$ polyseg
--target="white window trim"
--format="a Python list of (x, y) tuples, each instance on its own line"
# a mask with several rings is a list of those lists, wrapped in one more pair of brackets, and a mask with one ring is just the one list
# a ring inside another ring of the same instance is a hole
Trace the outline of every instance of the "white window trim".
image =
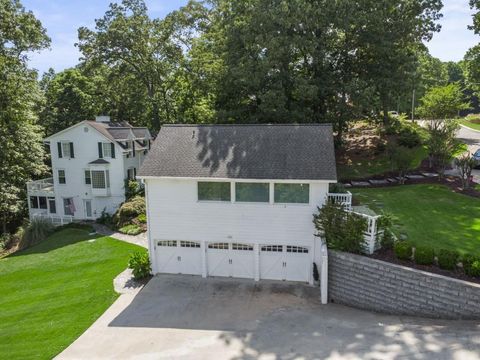
[[(63, 140), (65, 141), (60, 141), (62, 149), (62, 158), (69, 159), (71, 159), (70, 145), (71, 141), (69, 141)], [(65, 150), (65, 145), (68, 150), (68, 156), (66, 155)]]
[[(91, 179), (91, 188), (95, 190), (106, 190), (110, 188), (109, 173), (110, 172), (106, 169), (90, 169)], [(94, 187), (94, 179), (93, 172), (102, 172), (104, 175), (104, 179), (105, 187)], [(108, 172), (108, 176), (107, 174)]]
[[(112, 143), (108, 142), (102, 142), (102, 152), (103, 158), (108, 158), (112, 159), (112, 153), (111, 149)], [(109, 154), (110, 155), (106, 155), (106, 148)]]
[[(58, 184), (62, 186), (66, 186), (67, 185), (66, 174), (66, 170), (62, 168), (63, 169), (57, 169), (57, 180)], [(62, 171), (64, 172), (64, 175), (65, 183), (61, 183), (60, 180), (60, 176), (59, 172)]]

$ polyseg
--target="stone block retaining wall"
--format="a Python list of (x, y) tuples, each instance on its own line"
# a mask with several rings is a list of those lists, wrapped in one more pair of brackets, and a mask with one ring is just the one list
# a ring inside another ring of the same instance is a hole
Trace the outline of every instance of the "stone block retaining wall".
[(329, 250), (329, 299), (333, 302), (384, 313), (451, 319), (480, 319), (480, 284), (472, 283), (377, 260), (362, 256)]

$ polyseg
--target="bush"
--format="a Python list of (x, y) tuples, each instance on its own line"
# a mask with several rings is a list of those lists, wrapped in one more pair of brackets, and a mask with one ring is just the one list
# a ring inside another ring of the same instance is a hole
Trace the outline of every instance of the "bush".
[(410, 148), (413, 148), (418, 146), (422, 144), (422, 140), (417, 130), (410, 126), (403, 126), (398, 135), (397, 141), (398, 145), (403, 146)]
[(107, 212), (105, 208), (102, 211), (101, 215), (96, 221), (97, 223), (105, 225), (109, 225), (113, 223), (112, 216)]
[(406, 241), (396, 241), (394, 245), (394, 252), (396, 257), (401, 260), (411, 260), (412, 258), (412, 245), (410, 242)]
[(392, 249), (394, 245), (395, 238), (392, 230), (393, 226), (394, 219), (392, 214), (388, 213), (384, 213), (379, 219), (377, 225), (379, 231), (383, 231), (383, 234), (380, 240), (380, 247), (386, 249)]
[(114, 224), (118, 227), (121, 227), (127, 224), (130, 224), (133, 219), (142, 214), (146, 214), (146, 207), (144, 197), (136, 196), (124, 203), (122, 205), (114, 216), (113, 219)]
[(445, 249), (440, 249), (437, 255), (438, 263), (438, 264), (440, 268), (448, 270), (453, 270), (456, 268), (458, 261), (459, 257), (460, 257), (458, 252), (456, 251), (449, 250)]
[(137, 225), (133, 224), (129, 224), (119, 229), (119, 232), (129, 235), (137, 235), (144, 231)]
[(480, 260), (475, 260), (471, 265), (469, 270), (469, 274), (466, 274), (473, 277), (480, 277)]
[(7, 250), (11, 247), (12, 241), (12, 235), (8, 233), (5, 233), (0, 236), (0, 250)]
[(416, 264), (423, 265), (432, 265), (434, 262), (434, 258), (435, 256), (433, 248), (426, 246), (420, 245), (415, 247), (414, 258)]
[(127, 201), (140, 193), (141, 189), (139, 182), (138, 182), (134, 180), (130, 180), (126, 179), (124, 184), (125, 192), (125, 197)]
[(463, 256), (462, 261), (463, 268), (466, 275), (474, 277), (480, 277), (480, 258), (470, 254), (467, 254)]
[(141, 214), (137, 216), (136, 220), (140, 223), (144, 224), (148, 221), (147, 220), (146, 214)]
[(25, 248), (37, 244), (42, 241), (44, 241), (54, 230), (54, 226), (47, 220), (38, 218), (33, 220), (25, 227), (24, 231), (23, 236), (20, 242), (20, 248)]
[(151, 272), (151, 267), (149, 257), (147, 252), (134, 252), (130, 257), (128, 264), (128, 268), (132, 269), (133, 274), (135, 279), (141, 279), (145, 278), (149, 276)]

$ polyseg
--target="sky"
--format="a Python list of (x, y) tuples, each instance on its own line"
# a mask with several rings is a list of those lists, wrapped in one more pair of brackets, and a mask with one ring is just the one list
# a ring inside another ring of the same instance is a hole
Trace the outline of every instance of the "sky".
[[(69, 67), (75, 66), (78, 62), (80, 54), (74, 45), (77, 41), (77, 28), (84, 26), (94, 29), (94, 20), (103, 16), (111, 0), (23, 0), (22, 2), (26, 9), (33, 11), (36, 17), (41, 21), (52, 41), (50, 49), (30, 55), (30, 66), (37, 69), (41, 75), (51, 67), (57, 72)], [(435, 34), (431, 42), (427, 43), (430, 53), (444, 61), (460, 61), (468, 49), (480, 41), (480, 37), (467, 29), (467, 25), (472, 24), (471, 11), (468, 5), (468, 0), (444, 0), (443, 17), (440, 21), (442, 28), (441, 32)], [(146, 0), (149, 11), (151, 17), (163, 17), (170, 12), (186, 4), (188, 0)]]

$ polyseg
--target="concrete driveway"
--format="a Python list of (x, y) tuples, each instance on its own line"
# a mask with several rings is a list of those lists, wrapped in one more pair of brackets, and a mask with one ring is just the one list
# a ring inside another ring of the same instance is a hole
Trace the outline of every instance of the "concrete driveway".
[(58, 359), (406, 359), (480, 359), (480, 322), (451, 322), (380, 315), (335, 304), (320, 305), (318, 288), (278, 282), (259, 282), (168, 275), (154, 277), (138, 294), (124, 294), (78, 339), (60, 355)]

